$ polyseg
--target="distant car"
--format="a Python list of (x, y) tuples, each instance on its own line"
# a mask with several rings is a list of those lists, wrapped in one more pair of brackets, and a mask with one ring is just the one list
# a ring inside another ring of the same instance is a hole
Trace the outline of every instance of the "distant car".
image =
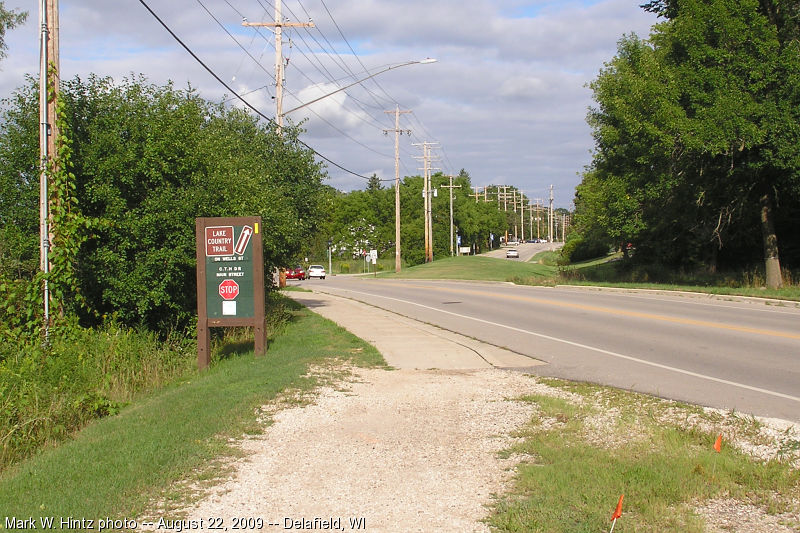
[(286, 270), (286, 280), (290, 279), (305, 280), (307, 276), (305, 269), (301, 266), (297, 266)]
[(515, 249), (508, 249), (506, 252), (506, 258), (519, 258), (519, 252)]
[(325, 268), (321, 265), (310, 265), (307, 271), (307, 277), (310, 278), (318, 277), (320, 279), (325, 279), (326, 273)]

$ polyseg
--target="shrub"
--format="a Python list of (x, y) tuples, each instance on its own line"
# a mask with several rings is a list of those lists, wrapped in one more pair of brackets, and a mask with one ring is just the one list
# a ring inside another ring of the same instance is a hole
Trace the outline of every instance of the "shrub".
[(583, 261), (605, 256), (609, 251), (609, 247), (607, 243), (594, 240), (588, 239), (577, 233), (573, 233), (565, 244), (561, 250), (561, 255), (560, 264), (566, 264)]

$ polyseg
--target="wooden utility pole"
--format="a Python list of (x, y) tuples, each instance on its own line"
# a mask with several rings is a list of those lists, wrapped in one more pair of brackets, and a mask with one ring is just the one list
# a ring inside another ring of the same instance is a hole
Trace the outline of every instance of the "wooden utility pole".
[(52, 162), (56, 155), (56, 146), (57, 130), (55, 126), (55, 97), (58, 93), (59, 77), (59, 47), (58, 0), (41, 0), (39, 21), (41, 27), (39, 96), (40, 130), (40, 269), (45, 275), (42, 288), (43, 300), (43, 335), (45, 344), (49, 344), (50, 306), (50, 293), (47, 275), (51, 269), (49, 254), (53, 239), (48, 171), (49, 166), (54, 170)]
[(384, 134), (388, 134), (392, 130), (395, 134), (395, 246), (395, 270), (398, 274), (401, 270), (401, 246), (400, 241), (401, 237), (400, 226), (400, 202), (399, 179), (399, 137), (404, 131), (410, 136), (412, 130), (401, 130), (399, 127), (399, 118), (400, 114), (410, 113), (410, 110), (401, 111), (398, 105), (394, 111), (385, 111), (385, 113), (395, 113), (395, 130), (383, 129)]
[[(450, 255), (453, 256), (454, 254), (454, 243), (453, 220), (453, 188), (461, 188), (461, 185), (453, 185), (453, 176), (449, 174), (449, 185), (442, 185), (443, 188), (449, 188), (450, 221)], [(477, 201), (477, 189), (476, 191), (476, 203)]]
[[(48, 33), (47, 48), (48, 66), (51, 76), (48, 76), (48, 88), (51, 94), (48, 97), (48, 113), (50, 124), (50, 130), (48, 136), (48, 152), (51, 163), (56, 156), (56, 143), (59, 135), (58, 126), (56, 120), (56, 100), (59, 94), (60, 78), (59, 35), (59, 23), (58, 0), (47, 0), (47, 21)], [(51, 171), (56, 172), (55, 167)]]
[(517, 220), (517, 191), (515, 188), (512, 192), (513, 201), (514, 221), (514, 236), (515, 240), (519, 240), (519, 234)]
[(422, 146), (423, 150), (423, 154), (422, 158), (423, 162), (423, 192), (424, 204), (425, 262), (433, 262), (433, 242), (432, 219), (432, 200), (431, 196), (433, 192), (431, 188), (430, 180), (431, 170), (431, 157), (430, 148), (439, 143), (424, 142), (420, 144), (413, 144), (416, 146)]
[(261, 22), (257, 23), (243, 22), (242, 25), (249, 27), (274, 27), (276, 56), (275, 65), (276, 93), (276, 120), (278, 133), (281, 132), (283, 125), (283, 90), (285, 78), (284, 77), (284, 59), (282, 55), (282, 28), (287, 27), (315, 27), (313, 22), (304, 23), (283, 21), (281, 10), (281, 0), (275, 0), (275, 18), (274, 22)]
[[(475, 198), (475, 202), (478, 203), (478, 197), (479, 195), (478, 190), (481, 188), (478, 186), (473, 186), (473, 187), (475, 190), (474, 196)], [(485, 192), (485, 187), (484, 190)], [(472, 196), (471, 194), (470, 196)]]
[(553, 192), (553, 186), (551, 183), (550, 187), (549, 208), (549, 242), (554, 242), (554, 233), (553, 235), (554, 227), (553, 229), (554, 222), (553, 201), (554, 203)]

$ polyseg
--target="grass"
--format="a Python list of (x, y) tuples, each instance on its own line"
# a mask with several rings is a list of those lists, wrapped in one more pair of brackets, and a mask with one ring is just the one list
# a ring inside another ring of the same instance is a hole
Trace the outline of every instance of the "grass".
[[(566, 390), (580, 401), (545, 395), (530, 396), (523, 399), (536, 405), (538, 414), (520, 435), (522, 441), (507, 452), (521, 454), (528, 459), (517, 467), (514, 489), (498, 500), (489, 523), (500, 531), (519, 532), (606, 532), (610, 526), (610, 517), (620, 495), (625, 494), (623, 515), (614, 531), (702, 532), (706, 530), (704, 521), (692, 507), (714, 498), (729, 498), (756, 505), (772, 513), (797, 512), (800, 495), (800, 472), (783, 460), (756, 461), (725, 443), (721, 453), (713, 452), (714, 432), (707, 429), (720, 421), (696, 408), (594, 385), (547, 380), (554, 388)], [(757, 425), (751, 419), (734, 417), (736, 425), (720, 431), (739, 433), (741, 438), (757, 439)]]
[(744, 296), (796, 301), (800, 301), (800, 285), (789, 285), (777, 291), (759, 287), (759, 276), (751, 274), (735, 277), (729, 274), (707, 277), (700, 284), (697, 277), (672, 275), (677, 280), (662, 284), (646, 279), (624, 281), (632, 276), (620, 273), (617, 262), (622, 254), (615, 254), (566, 266), (558, 266), (559, 253), (555, 250), (537, 253), (528, 263), (481, 256), (468, 256), (446, 257), (433, 262), (404, 268), (399, 274), (389, 271), (378, 272), (379, 277), (402, 279), (452, 279), (512, 282), (517, 284), (554, 286), (558, 284), (662, 290), (687, 291), (721, 295)]
[(306, 375), (310, 366), (325, 366), (334, 361), (372, 366), (385, 364), (375, 348), (291, 301), (287, 305), (292, 316), (284, 331), (271, 342), (266, 357), (252, 357), (252, 342), (238, 341), (233, 350), (219, 349), (209, 370), (176, 383), (136, 401), (118, 414), (92, 423), (64, 444), (46, 449), (35, 456), (8, 469), (0, 477), (0, 508), (5, 516), (137, 517), (154, 496), (181, 498), (186, 495), (174, 489), (180, 480), (214, 476), (214, 460), (231, 452), (228, 439), (259, 431), (256, 414), (257, 408), (289, 390), (302, 392), (310, 390), (318, 384), (318, 379)]
[(405, 279), (455, 279), (497, 281), (511, 281), (515, 279), (534, 278), (545, 280), (552, 278), (558, 270), (553, 266), (536, 262), (523, 262), (502, 260), (483, 256), (460, 256), (443, 258), (433, 262), (403, 269), (399, 274), (392, 272), (379, 273), (379, 277), (389, 277)]
[(793, 276), (789, 271), (785, 272), (785, 286), (781, 289), (767, 289), (762, 275), (756, 272), (727, 273), (711, 274), (683, 274), (661, 269), (654, 273), (643, 270), (629, 270), (621, 268), (616, 261), (622, 254), (613, 254), (608, 257), (569, 266), (561, 270), (561, 283), (575, 285), (586, 285), (610, 287), (698, 292), (709, 294), (766, 298), (796, 301), (800, 301), (800, 285), (793, 283)]

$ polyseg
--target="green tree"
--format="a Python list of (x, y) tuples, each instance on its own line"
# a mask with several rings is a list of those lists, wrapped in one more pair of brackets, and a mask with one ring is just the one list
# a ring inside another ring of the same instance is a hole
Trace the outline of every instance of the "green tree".
[[(176, 90), (172, 85), (156, 86), (139, 77), (116, 84), (110, 79), (91, 76), (88, 80), (76, 79), (61, 83), (68, 128), (72, 133), (73, 164), (77, 199), (84, 214), (97, 223), (90, 238), (81, 248), (76, 260), (79, 287), (93, 313), (115, 317), (124, 324), (140, 324), (160, 330), (188, 324), (195, 312), (195, 268), (194, 217), (261, 215), (265, 238), (265, 263), (269, 267), (286, 265), (316, 228), (316, 216), (324, 174), (311, 152), (297, 141), (297, 130), (285, 129), (282, 137), (248, 113), (202, 100), (192, 89)], [(5, 115), (6, 125), (0, 133), (0, 203), (3, 207), (1, 233), (18, 235), (23, 244), (10, 255), (3, 256), (6, 273), (22, 262), (30, 268), (29, 250), (35, 246), (38, 230), (29, 213), (36, 213), (35, 176), (36, 130), (30, 123), (37, 104), (34, 88), (25, 88), (17, 93)]]
[(792, 223), (780, 210), (796, 204), (800, 163), (798, 136), (800, 57), (796, 35), (797, 19), (785, 16), (798, 10), (791, 3), (750, 0), (689, 0), (650, 2), (644, 7), (669, 18), (655, 27), (649, 43), (628, 36), (619, 43), (618, 54), (592, 85), (599, 107), (589, 115), (598, 148), (576, 196), (579, 226), (585, 235), (613, 239), (621, 237), (636, 242), (638, 258), (684, 265), (704, 264), (714, 269), (720, 256), (740, 264), (751, 258), (759, 225), (768, 286), (781, 286), (778, 233), (792, 234)]
[(5, 2), (0, 0), (0, 60), (4, 59), (7, 55), (6, 53), (7, 47), (5, 40), (6, 31), (12, 29), (21, 24), (27, 19), (27, 12), (22, 12), (14, 10), (8, 10), (5, 6)]

